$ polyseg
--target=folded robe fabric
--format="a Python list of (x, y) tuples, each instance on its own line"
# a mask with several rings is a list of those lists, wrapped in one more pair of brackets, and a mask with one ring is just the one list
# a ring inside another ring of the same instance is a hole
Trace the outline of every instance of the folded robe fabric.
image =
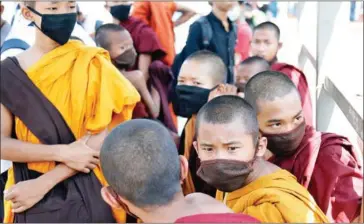
[(360, 152), (351, 144), (347, 138), (333, 133), (318, 132), (313, 127), (306, 125), (305, 134), (295, 154), (289, 157), (277, 157), (273, 156), (270, 161), (278, 166), (291, 172), (297, 179), (300, 184), (307, 188), (316, 201), (319, 206), (331, 222), (342, 222), (347, 223), (358, 217), (360, 213), (360, 207), (363, 194), (363, 170)]
[(263, 222), (274, 223), (307, 223), (328, 222), (327, 218), (315, 202), (313, 198), (305, 188), (299, 184), (294, 176), (285, 170), (279, 170), (269, 175), (263, 176), (244, 187), (228, 194), (224, 196), (224, 192), (218, 191), (216, 197), (219, 201), (226, 201), (226, 205), (234, 211), (234, 212), (249, 215)]
[[(82, 137), (88, 132), (95, 134), (131, 118), (132, 111), (136, 103), (140, 100), (140, 96), (130, 82), (120, 74), (116, 68), (111, 64), (108, 52), (98, 48), (87, 47), (76, 41), (71, 41), (65, 45), (59, 47), (45, 55), (35, 64), (28, 69), (26, 73), (17, 66), (11, 64), (11, 59), (2, 62), (1, 67), (2, 81), (1, 98), (2, 104), (15, 114), (15, 134), (17, 139), (36, 144), (66, 144)], [(101, 186), (107, 185), (99, 166), (93, 170), (92, 174), (80, 174), (68, 179), (60, 184), (62, 188), (55, 188), (44, 198), (53, 197), (57, 198), (49, 202), (54, 202), (59, 209), (65, 206), (63, 202), (82, 200), (84, 204), (72, 209), (79, 209), (78, 217), (73, 217), (60, 212), (47, 216), (38, 212), (40, 208), (47, 208), (49, 204), (43, 204), (43, 200), (34, 206), (36, 211), (32, 213), (30, 208), (25, 214), (26, 222), (104, 222), (111, 221), (107, 215), (106, 209), (111, 209), (105, 206), (99, 195)], [(32, 162), (24, 167), (31, 172), (25, 173), (24, 177), (33, 178), (52, 169), (56, 166), (56, 162)], [(11, 211), (11, 202), (5, 201), (5, 213), (4, 222), (23, 221), (19, 219), (14, 219), (14, 215)], [(124, 210), (113, 210), (113, 220), (120, 222), (126, 222), (126, 216)], [(11, 167), (9, 171), (6, 189), (10, 188), (15, 183), (14, 176), (14, 171)], [(49, 105), (53, 105), (64, 120), (63, 127), (59, 118), (56, 124), (55, 112), (51, 112)], [(72, 189), (79, 187), (80, 183), (74, 180), (80, 180), (82, 186), (87, 186), (81, 194), (79, 188), (77, 192), (81, 195), (72, 195)], [(35, 93), (34, 88), (38, 89), (48, 101), (48, 107), (40, 94)], [(68, 189), (68, 191), (59, 193), (59, 189)], [(24, 82), (25, 75), (29, 80)], [(44, 117), (39, 114), (49, 114)], [(97, 204), (91, 201), (97, 199)], [(66, 131), (68, 125), (70, 133)], [(14, 93), (12, 89), (19, 90)], [(82, 211), (82, 206), (87, 207)], [(11, 65), (11, 69), (6, 68)]]

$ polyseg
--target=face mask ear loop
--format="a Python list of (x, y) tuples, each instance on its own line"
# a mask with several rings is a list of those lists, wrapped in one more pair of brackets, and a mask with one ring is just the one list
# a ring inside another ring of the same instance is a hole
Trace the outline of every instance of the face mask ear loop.
[[(27, 6), (28, 9), (32, 12), (41, 17), (43, 16), (43, 15), (31, 7)], [(34, 21), (30, 23), (33, 24), (35, 26), (41, 31), (41, 29)]]

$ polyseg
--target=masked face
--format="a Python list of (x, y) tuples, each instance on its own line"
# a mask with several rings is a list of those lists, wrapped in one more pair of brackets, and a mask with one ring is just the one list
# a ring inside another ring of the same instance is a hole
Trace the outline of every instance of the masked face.
[(43, 13), (43, 14), (34, 9), (35, 8), (28, 7), (29, 10), (41, 18), (41, 22), (39, 26), (36, 22), (32, 22), (41, 32), (54, 41), (61, 45), (63, 45), (67, 43), (75, 26), (77, 20), (76, 7), (73, 2), (73, 5), (69, 5), (63, 6), (67, 3), (42, 3), (38, 2), (35, 4), (52, 4), (51, 8), (59, 11), (63, 11), (59, 8), (69, 7), (69, 10), (62, 10), (70, 13), (62, 13), (58, 14), (54, 13), (54, 15), (50, 10), (49, 15), (46, 7), (43, 11), (47, 12), (47, 14)]
[(256, 140), (251, 134), (247, 134), (241, 123), (238, 119), (226, 124), (213, 124), (203, 121), (199, 123), (199, 129), (197, 135), (197, 141), (193, 143), (196, 150), (201, 161), (201, 165), (197, 173), (199, 177), (209, 184), (224, 192), (232, 192), (246, 185), (247, 183), (247, 179), (253, 170), (253, 165), (256, 158), (264, 155), (265, 150), (265, 146), (260, 139), (258, 144)]
[(234, 6), (228, 13), (228, 16), (231, 21), (236, 21), (240, 18), (241, 12), (240, 6), (238, 5)]
[(135, 63), (137, 55), (136, 51), (135, 51), (134, 47), (133, 47), (126, 50), (121, 54), (115, 58), (113, 60), (115, 64), (116, 65), (120, 68), (124, 69), (128, 69), (133, 67)]
[(131, 8), (131, 5), (115, 5), (110, 7), (110, 12), (112, 16), (120, 21), (128, 20), (130, 12)]
[(197, 114), (201, 107), (206, 103), (207, 103), (209, 94), (211, 89), (207, 89), (198, 87), (183, 85), (178, 85), (176, 88), (177, 99), (178, 105), (177, 115), (188, 118), (192, 116), (193, 114)]
[(302, 110), (299, 93), (292, 91), (293, 92), (281, 98), (271, 101), (258, 100), (257, 104), (258, 108), (258, 118), (261, 134), (268, 139), (268, 148), (275, 156), (290, 156), (296, 152), (305, 134), (305, 123)]
[(117, 31), (108, 33), (109, 46), (108, 50), (110, 54), (110, 56), (114, 64), (121, 69), (128, 69), (134, 66), (137, 58), (137, 53), (134, 47), (132, 38), (128, 31), (125, 30), (121, 32)]
[(262, 132), (261, 133), (263, 136), (267, 138), (268, 142), (268, 146), (267, 146), (273, 154), (279, 157), (286, 156), (290, 156), (294, 154), (297, 150), (304, 136), (305, 132), (305, 126), (306, 128), (305, 122), (303, 122), (300, 124), (294, 129), (286, 133), (274, 134), (269, 134)]

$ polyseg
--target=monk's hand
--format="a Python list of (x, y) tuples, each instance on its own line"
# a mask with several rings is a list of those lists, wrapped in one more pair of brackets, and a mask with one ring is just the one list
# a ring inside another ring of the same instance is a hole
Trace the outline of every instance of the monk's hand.
[(219, 96), (226, 95), (236, 95), (238, 94), (238, 90), (236, 86), (229, 84), (220, 84), (219, 86), (212, 91), (210, 92), (208, 101), (209, 101)]
[(4, 199), (12, 202), (12, 211), (15, 213), (20, 213), (25, 211), (32, 207), (37, 203), (42, 200), (46, 193), (50, 190), (47, 185), (44, 181), (40, 181), (40, 179), (31, 179), (33, 180), (23, 181), (18, 183), (10, 188), (4, 192)]
[(60, 161), (69, 167), (77, 171), (81, 172), (88, 173), (99, 165), (99, 159), (100, 151), (95, 149), (90, 148), (86, 143), (90, 136), (91, 135), (87, 135), (75, 142), (68, 145), (61, 145), (59, 149)]

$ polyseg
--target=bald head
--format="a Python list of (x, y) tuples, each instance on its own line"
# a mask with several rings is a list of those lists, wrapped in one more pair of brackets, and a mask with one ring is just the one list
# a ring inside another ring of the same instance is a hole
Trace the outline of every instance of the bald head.
[(250, 65), (255, 65), (259, 66), (260, 70), (263, 71), (270, 70), (270, 66), (268, 60), (267, 62), (264, 58), (257, 56), (251, 56), (253, 57), (249, 57), (240, 63), (241, 66), (247, 65), (252, 66)]
[(109, 23), (111, 24), (106, 24), (102, 25), (96, 30), (95, 39), (96, 45), (105, 49), (109, 49), (110, 47), (111, 42), (110, 37), (111, 39), (111, 33), (120, 33), (127, 30), (125, 28), (119, 25)]
[(196, 135), (198, 135), (200, 126), (204, 122), (212, 124), (228, 124), (232, 122), (239, 122), (245, 133), (243, 134), (248, 134), (252, 135), (255, 143), (257, 142), (259, 132), (258, 123), (255, 110), (242, 98), (237, 96), (227, 95), (217, 97), (210, 101), (202, 107), (198, 113), (196, 123)]
[(296, 87), (294, 83), (290, 80), (288, 76), (280, 72), (272, 71), (264, 71), (259, 73), (249, 80), (245, 88), (245, 98), (258, 112), (259, 110), (258, 106), (258, 101), (273, 101), (277, 99), (277, 98), (281, 98), (291, 93), (297, 94), (297, 100), (300, 101), (300, 96)]
[(166, 205), (171, 202), (176, 194), (182, 191), (180, 184), (180, 165), (178, 153), (174, 142), (168, 130), (157, 122), (143, 119), (135, 119), (124, 123), (115, 128), (104, 141), (101, 151), (100, 159), (103, 172), (107, 181), (116, 192), (119, 195), (140, 208), (148, 208)]
[(211, 78), (216, 85), (222, 83), (226, 83), (227, 74), (227, 70), (226, 66), (221, 58), (216, 54), (210, 51), (205, 50), (201, 50), (194, 53), (188, 57), (185, 61), (186, 62), (195, 62), (201, 64), (205, 64), (207, 69), (205, 70), (204, 75)]
[(271, 22), (267, 21), (268, 22), (264, 22), (256, 26), (255, 26), (253, 31), (254, 33), (259, 30), (268, 30), (273, 31), (278, 41), (279, 39), (280, 41), (280, 31), (279, 27), (275, 24)]

